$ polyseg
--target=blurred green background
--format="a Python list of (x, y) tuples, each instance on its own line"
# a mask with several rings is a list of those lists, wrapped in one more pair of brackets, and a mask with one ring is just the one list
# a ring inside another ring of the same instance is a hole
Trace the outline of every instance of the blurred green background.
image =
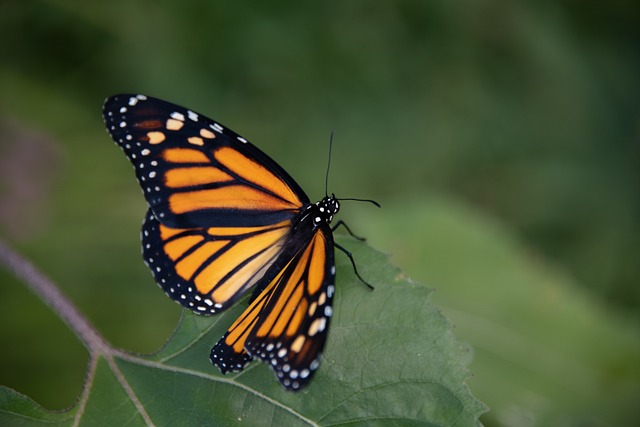
[[(438, 290), (433, 300), (457, 325), (456, 332), (469, 347), (470, 390), (493, 409), (481, 419), (487, 426), (612, 425), (638, 416), (640, 313), (640, 4), (630, 0), (596, 1), (349, 1), (336, 3), (160, 1), (5, 0), (0, 5), (0, 235), (47, 274), (114, 345), (136, 352), (153, 352), (166, 340), (181, 311), (155, 287), (139, 256), (138, 233), (146, 207), (128, 162), (104, 132), (100, 109), (104, 97), (121, 92), (137, 92), (163, 98), (215, 118), (257, 144), (288, 170), (314, 200), (322, 195), (330, 130), (336, 131), (329, 189), (341, 197), (372, 197), (384, 204), (382, 211), (352, 204), (343, 206), (342, 218), (417, 279)], [(0, 382), (26, 394), (50, 409), (72, 406), (83, 380), (87, 353), (54, 314), (5, 271), (0, 271)]]

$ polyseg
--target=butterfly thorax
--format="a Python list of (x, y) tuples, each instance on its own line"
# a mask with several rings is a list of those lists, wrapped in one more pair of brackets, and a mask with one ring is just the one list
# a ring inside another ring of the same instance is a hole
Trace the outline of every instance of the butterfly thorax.
[(310, 204), (303, 209), (298, 221), (297, 220), (293, 227), (295, 229), (301, 225), (301, 224), (311, 222), (314, 229), (324, 224), (329, 225), (333, 219), (334, 215), (338, 213), (340, 206), (338, 201), (333, 193), (331, 196), (326, 196), (321, 200), (315, 203)]

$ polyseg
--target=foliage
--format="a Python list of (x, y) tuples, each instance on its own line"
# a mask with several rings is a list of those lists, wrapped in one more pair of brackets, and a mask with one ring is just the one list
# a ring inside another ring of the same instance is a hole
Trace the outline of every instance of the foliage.
[[(588, 293), (568, 276), (542, 260), (527, 248), (503, 225), (469, 207), (440, 196), (409, 199), (399, 198), (379, 212), (357, 211), (361, 226), (368, 230), (380, 230), (373, 242), (392, 251), (394, 260), (420, 280), (435, 288), (434, 299), (456, 326), (455, 332), (470, 348), (468, 359), (474, 375), (469, 384), (476, 395), (492, 409), (481, 419), (487, 425), (510, 426), (558, 426), (577, 425), (611, 426), (624, 425), (639, 416), (637, 403), (640, 398), (640, 328), (626, 323), (624, 318), (613, 314), (605, 304)], [(405, 219), (397, 222), (398, 214)]]
[[(186, 313), (172, 337), (159, 353), (147, 356), (123, 352), (93, 338), (87, 341), (92, 354), (84, 388), (76, 405), (63, 413), (45, 411), (33, 401), (7, 388), (0, 389), (0, 425), (68, 425), (280, 425), (381, 425), (398, 424), (467, 426), (478, 424), (477, 418), (485, 410), (483, 405), (472, 397), (464, 382), (469, 374), (460, 361), (463, 352), (451, 332), (451, 325), (429, 301), (430, 290), (422, 285), (409, 281), (380, 254), (351, 239), (346, 244), (352, 248), (365, 276), (375, 278), (376, 290), (372, 293), (355, 278), (347, 260), (339, 263), (335, 311), (329, 342), (321, 368), (308, 388), (299, 393), (285, 392), (267, 367), (256, 362), (240, 374), (223, 376), (207, 361), (210, 348), (245, 307), (246, 300), (223, 314), (207, 318)], [(74, 330), (79, 327), (71, 321)]]

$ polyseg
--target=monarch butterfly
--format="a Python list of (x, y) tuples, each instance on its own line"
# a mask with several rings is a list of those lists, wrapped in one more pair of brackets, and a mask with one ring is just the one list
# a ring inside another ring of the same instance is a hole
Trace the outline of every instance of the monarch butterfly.
[(224, 373), (241, 371), (254, 357), (268, 363), (285, 389), (296, 391), (307, 385), (319, 365), (331, 318), (335, 276), (334, 245), (349, 256), (357, 276), (365, 283), (358, 273), (350, 253), (334, 242), (332, 232), (341, 224), (350, 231), (341, 220), (331, 228), (330, 223), (339, 210), (339, 201), (333, 194), (314, 204), (286, 171), (247, 140), (216, 122), (190, 110), (145, 95), (118, 95), (107, 99), (103, 107), (103, 116), (107, 130), (131, 162), (149, 207), (141, 233), (143, 256), (156, 281), (169, 297), (196, 313), (211, 315), (226, 309), (254, 287), (249, 305), (212, 349), (209, 360)]

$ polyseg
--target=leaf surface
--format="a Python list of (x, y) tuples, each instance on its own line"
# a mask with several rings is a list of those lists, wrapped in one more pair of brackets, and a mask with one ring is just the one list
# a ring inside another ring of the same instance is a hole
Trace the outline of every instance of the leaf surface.
[(266, 365), (255, 361), (241, 373), (224, 376), (208, 361), (209, 351), (247, 304), (245, 299), (226, 312), (212, 317), (202, 317), (185, 312), (173, 335), (158, 353), (146, 356), (131, 354), (114, 349), (97, 358), (94, 370), (90, 369), (83, 394), (78, 404), (65, 413), (48, 412), (29, 399), (7, 388), (0, 389), (0, 425), (72, 424), (83, 425), (103, 424), (107, 418), (110, 425), (266, 425), (431, 425), (462, 426), (475, 425), (485, 406), (473, 397), (465, 384), (469, 374), (461, 362), (464, 352), (452, 333), (450, 323), (429, 301), (431, 289), (410, 280), (382, 254), (353, 239), (338, 237), (339, 242), (353, 253), (360, 271), (376, 288), (373, 292), (357, 280), (347, 258), (337, 253), (337, 281), (333, 320), (321, 367), (310, 385), (302, 392), (294, 393), (284, 390)]

